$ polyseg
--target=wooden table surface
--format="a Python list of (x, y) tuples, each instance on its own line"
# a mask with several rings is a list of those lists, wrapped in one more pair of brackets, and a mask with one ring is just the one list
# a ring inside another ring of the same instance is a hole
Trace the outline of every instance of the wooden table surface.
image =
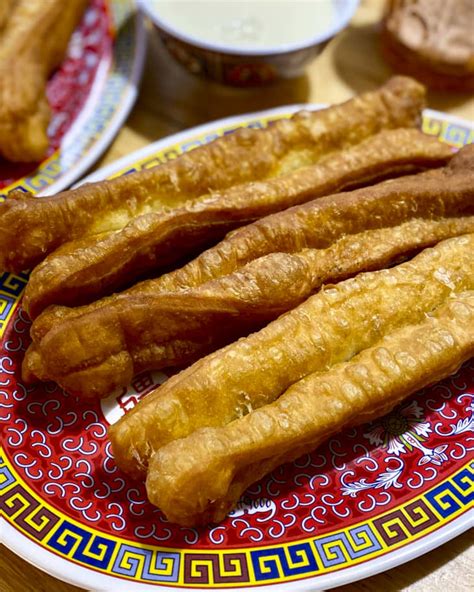
[[(192, 76), (169, 58), (154, 34), (150, 30), (147, 60), (139, 98), (127, 121), (106, 153), (94, 168), (102, 166), (151, 142), (180, 130), (226, 116), (265, 109), (286, 104), (312, 102), (340, 102), (355, 94), (374, 88), (385, 81), (391, 72), (379, 54), (377, 28), (383, 9), (383, 0), (362, 0), (351, 26), (333, 40), (300, 78), (280, 82), (270, 87), (259, 89), (235, 89), (223, 86)], [(472, 590), (474, 579), (474, 551), (472, 533), (467, 532), (456, 539), (429, 553), (402, 566), (364, 580), (338, 588), (339, 592), (366, 592), (408, 590), (412, 592), (456, 592)], [(50, 577), (13, 554), (4, 547), (0, 547), (0, 592), (72, 592), (80, 589)], [(451, 95), (443, 93), (428, 93), (429, 107), (474, 120), (474, 97), (467, 95)]]

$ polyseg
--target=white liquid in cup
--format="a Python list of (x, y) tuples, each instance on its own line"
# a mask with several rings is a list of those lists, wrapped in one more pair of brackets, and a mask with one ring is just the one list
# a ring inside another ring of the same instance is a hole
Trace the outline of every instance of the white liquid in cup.
[(335, 19), (333, 0), (154, 0), (154, 9), (171, 26), (182, 33), (212, 43), (231, 46), (236, 49), (263, 48), (297, 43), (329, 30)]

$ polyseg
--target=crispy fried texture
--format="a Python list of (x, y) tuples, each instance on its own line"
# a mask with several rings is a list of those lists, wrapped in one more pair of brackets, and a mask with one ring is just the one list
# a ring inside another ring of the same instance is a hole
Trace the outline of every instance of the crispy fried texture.
[[(38, 161), (44, 157), (48, 146), (47, 128), (50, 120), (50, 112), (46, 95), (46, 83), (49, 75), (62, 60), (71, 34), (78, 23), (89, 0), (17, 0), (0, 39), (0, 155), (12, 161)], [(15, 242), (2, 242), (0, 249), (4, 253), (18, 248), (18, 236)], [(0, 267), (4, 269), (3, 260), (0, 256)], [(28, 240), (28, 236), (24, 236), (23, 240)]]
[[(323, 197), (319, 200), (298, 206), (266, 217), (231, 233), (215, 247), (204, 252), (188, 264), (157, 279), (152, 288), (159, 286), (161, 290), (183, 289), (187, 286), (196, 285), (228, 273), (256, 258), (275, 251), (292, 252), (305, 248), (324, 248), (339, 236), (385, 225), (395, 225), (414, 216), (420, 216), (425, 218), (443, 216), (468, 211), (472, 213), (473, 199), (474, 144), (461, 149), (445, 168), (405, 177), (344, 194)], [(146, 289), (153, 284), (144, 284)], [(386, 209), (390, 211), (390, 215), (386, 216)]]
[(293, 383), (313, 372), (325, 370), (335, 364), (349, 359), (363, 349), (371, 346), (385, 334), (401, 326), (418, 322), (453, 292), (474, 288), (474, 234), (447, 240), (430, 249), (426, 249), (412, 260), (391, 269), (364, 273), (321, 291), (290, 312), (283, 315), (260, 331), (211, 354), (170, 379), (140, 402), (136, 407), (108, 430), (117, 464), (124, 470), (135, 476), (143, 475), (151, 455), (163, 445), (175, 439), (185, 437), (200, 427), (225, 425), (252, 410), (274, 401)]
[(62, 244), (77, 238), (121, 229), (136, 216), (152, 212), (165, 212), (196, 199), (237, 184), (276, 177), (315, 163), (330, 152), (345, 149), (382, 130), (403, 127), (415, 127), (419, 124), (424, 103), (424, 88), (412, 79), (397, 77), (390, 80), (378, 90), (364, 94), (344, 103), (316, 112), (302, 112), (289, 119), (276, 122), (264, 130), (242, 129), (157, 167), (110, 180), (88, 185), (39, 200), (20, 194), (0, 205), (0, 269), (19, 271), (37, 264), (49, 253)]
[[(295, 253), (305, 248), (324, 249), (346, 234), (355, 234), (366, 230), (397, 225), (414, 218), (433, 219), (460, 215), (466, 213), (474, 213), (474, 146), (467, 146), (457, 154), (446, 168), (405, 177), (351, 192), (326, 197), (267, 217), (231, 233), (219, 244), (203, 253), (184, 267), (155, 279), (139, 283), (122, 293), (129, 295), (155, 295), (159, 293), (186, 290), (234, 272), (251, 261), (274, 252)], [(117, 296), (113, 295), (86, 306), (73, 308), (58, 306), (48, 308), (33, 322), (32, 335), (34, 342), (39, 342), (55, 323), (112, 304)], [(34, 286), (29, 286), (26, 297), (35, 291)]]
[(362, 423), (383, 415), (412, 393), (455, 372), (461, 364), (474, 355), (474, 291), (454, 295), (423, 321), (392, 331), (375, 344), (347, 362), (336, 365), (326, 372), (316, 372), (295, 383), (277, 400), (223, 427), (200, 429), (185, 438), (170, 443), (157, 451), (151, 460), (146, 483), (149, 500), (162, 510), (170, 521), (189, 526), (221, 521), (248, 486), (281, 464), (312, 450), (327, 438), (344, 428)]
[(317, 165), (301, 168), (294, 172), (263, 182), (257, 182), (236, 186), (214, 195), (203, 201), (194, 202), (166, 213), (153, 213), (142, 215), (130, 222), (123, 230), (107, 234), (101, 239), (83, 239), (77, 244), (73, 241), (47, 257), (32, 273), (30, 283), (25, 295), (25, 308), (33, 318), (49, 304), (82, 304), (126, 285), (147, 271), (157, 271), (176, 262), (205, 244), (223, 237), (227, 231), (264, 216), (355, 184), (363, 184), (394, 173), (426, 167), (440, 166), (452, 157), (452, 149), (436, 139), (413, 129), (399, 129), (381, 132), (342, 152), (337, 152), (322, 159)]
[(324, 283), (342, 280), (358, 272), (384, 268), (408, 253), (433, 245), (446, 238), (465, 233), (474, 233), (474, 216), (436, 220), (415, 219), (395, 227), (368, 231), (343, 237), (326, 249), (306, 249), (294, 254), (274, 253), (252, 261), (236, 272), (185, 291), (152, 295), (125, 295), (112, 300), (109, 305), (59, 323), (26, 353), (23, 365), (23, 378), (27, 382), (37, 379), (55, 381), (69, 392), (82, 397), (105, 397), (117, 387), (123, 387), (131, 382), (133, 375), (144, 370), (184, 365), (191, 362), (217, 348), (255, 330), (301, 303)]
[(228, 274), (256, 258), (277, 251), (291, 253), (306, 248), (323, 248), (331, 244), (334, 239), (346, 234), (353, 234), (362, 230), (398, 224), (415, 216), (426, 218), (448, 216), (463, 212), (472, 212), (474, 195), (473, 185), (474, 165), (474, 145), (463, 147), (445, 168), (404, 177), (347, 193), (323, 197), (319, 200), (273, 214), (235, 231), (213, 248), (205, 251), (188, 264), (155, 280), (153, 284), (144, 283), (145, 289), (176, 290), (199, 284), (219, 276)]

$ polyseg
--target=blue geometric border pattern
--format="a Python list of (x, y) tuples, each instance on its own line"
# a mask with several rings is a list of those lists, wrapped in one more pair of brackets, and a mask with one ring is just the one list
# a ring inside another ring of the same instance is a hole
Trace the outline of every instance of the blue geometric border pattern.
[(378, 516), (329, 534), (274, 546), (255, 548), (202, 550), (174, 549), (139, 544), (106, 534), (71, 520), (45, 502), (24, 483), (7, 460), (2, 457), (0, 448), (0, 514), (18, 530), (63, 557), (85, 567), (113, 576), (147, 583), (206, 587), (211, 589), (220, 584), (256, 586), (268, 583), (294, 580), (352, 566), (384, 554), (395, 548), (405, 545), (449, 522), (474, 505), (474, 462), (469, 463), (432, 489)]
[(28, 280), (28, 274), (24, 272), (17, 274), (11, 274), (6, 272), (0, 273), (0, 293), (6, 294), (17, 298), (20, 296)]
[(427, 493), (426, 498), (441, 516), (444, 518), (448, 517), (455, 512), (474, 501), (474, 460), (471, 464), (454, 476), (451, 481), (445, 481)]
[(6, 272), (0, 272), (0, 336), (1, 338), (10, 318), (12, 315), (28, 280), (28, 273), (11, 274)]
[(105, 537), (94, 534), (69, 522), (64, 520), (49, 538), (48, 545), (59, 553), (77, 561), (98, 568), (107, 569), (111, 559), (116, 543)]
[(294, 544), (288, 547), (281, 547), (252, 551), (250, 552), (255, 573), (255, 577), (257, 581), (267, 580), (286, 579), (291, 576), (313, 574), (319, 570), (319, 568), (313, 548), (309, 542)]

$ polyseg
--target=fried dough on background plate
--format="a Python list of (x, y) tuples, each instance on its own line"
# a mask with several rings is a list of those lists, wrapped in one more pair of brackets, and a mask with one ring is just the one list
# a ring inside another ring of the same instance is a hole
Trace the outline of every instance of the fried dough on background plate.
[[(49, 144), (47, 133), (50, 117), (50, 110), (46, 95), (46, 85), (48, 77), (63, 59), (69, 40), (87, 5), (89, 0), (16, 0), (10, 10), (0, 37), (0, 156), (12, 161), (38, 161), (44, 158)], [(6, 232), (6, 236), (0, 239), (0, 269), (8, 269), (4, 264), (12, 253), (26, 251), (32, 247), (26, 245), (30, 240), (28, 229), (15, 237), (0, 221), (1, 233)], [(15, 227), (22, 228), (21, 214), (18, 214), (17, 219), (12, 222)], [(11, 206), (0, 205), (0, 217)], [(0, 10), (8, 9), (9, 2)]]

